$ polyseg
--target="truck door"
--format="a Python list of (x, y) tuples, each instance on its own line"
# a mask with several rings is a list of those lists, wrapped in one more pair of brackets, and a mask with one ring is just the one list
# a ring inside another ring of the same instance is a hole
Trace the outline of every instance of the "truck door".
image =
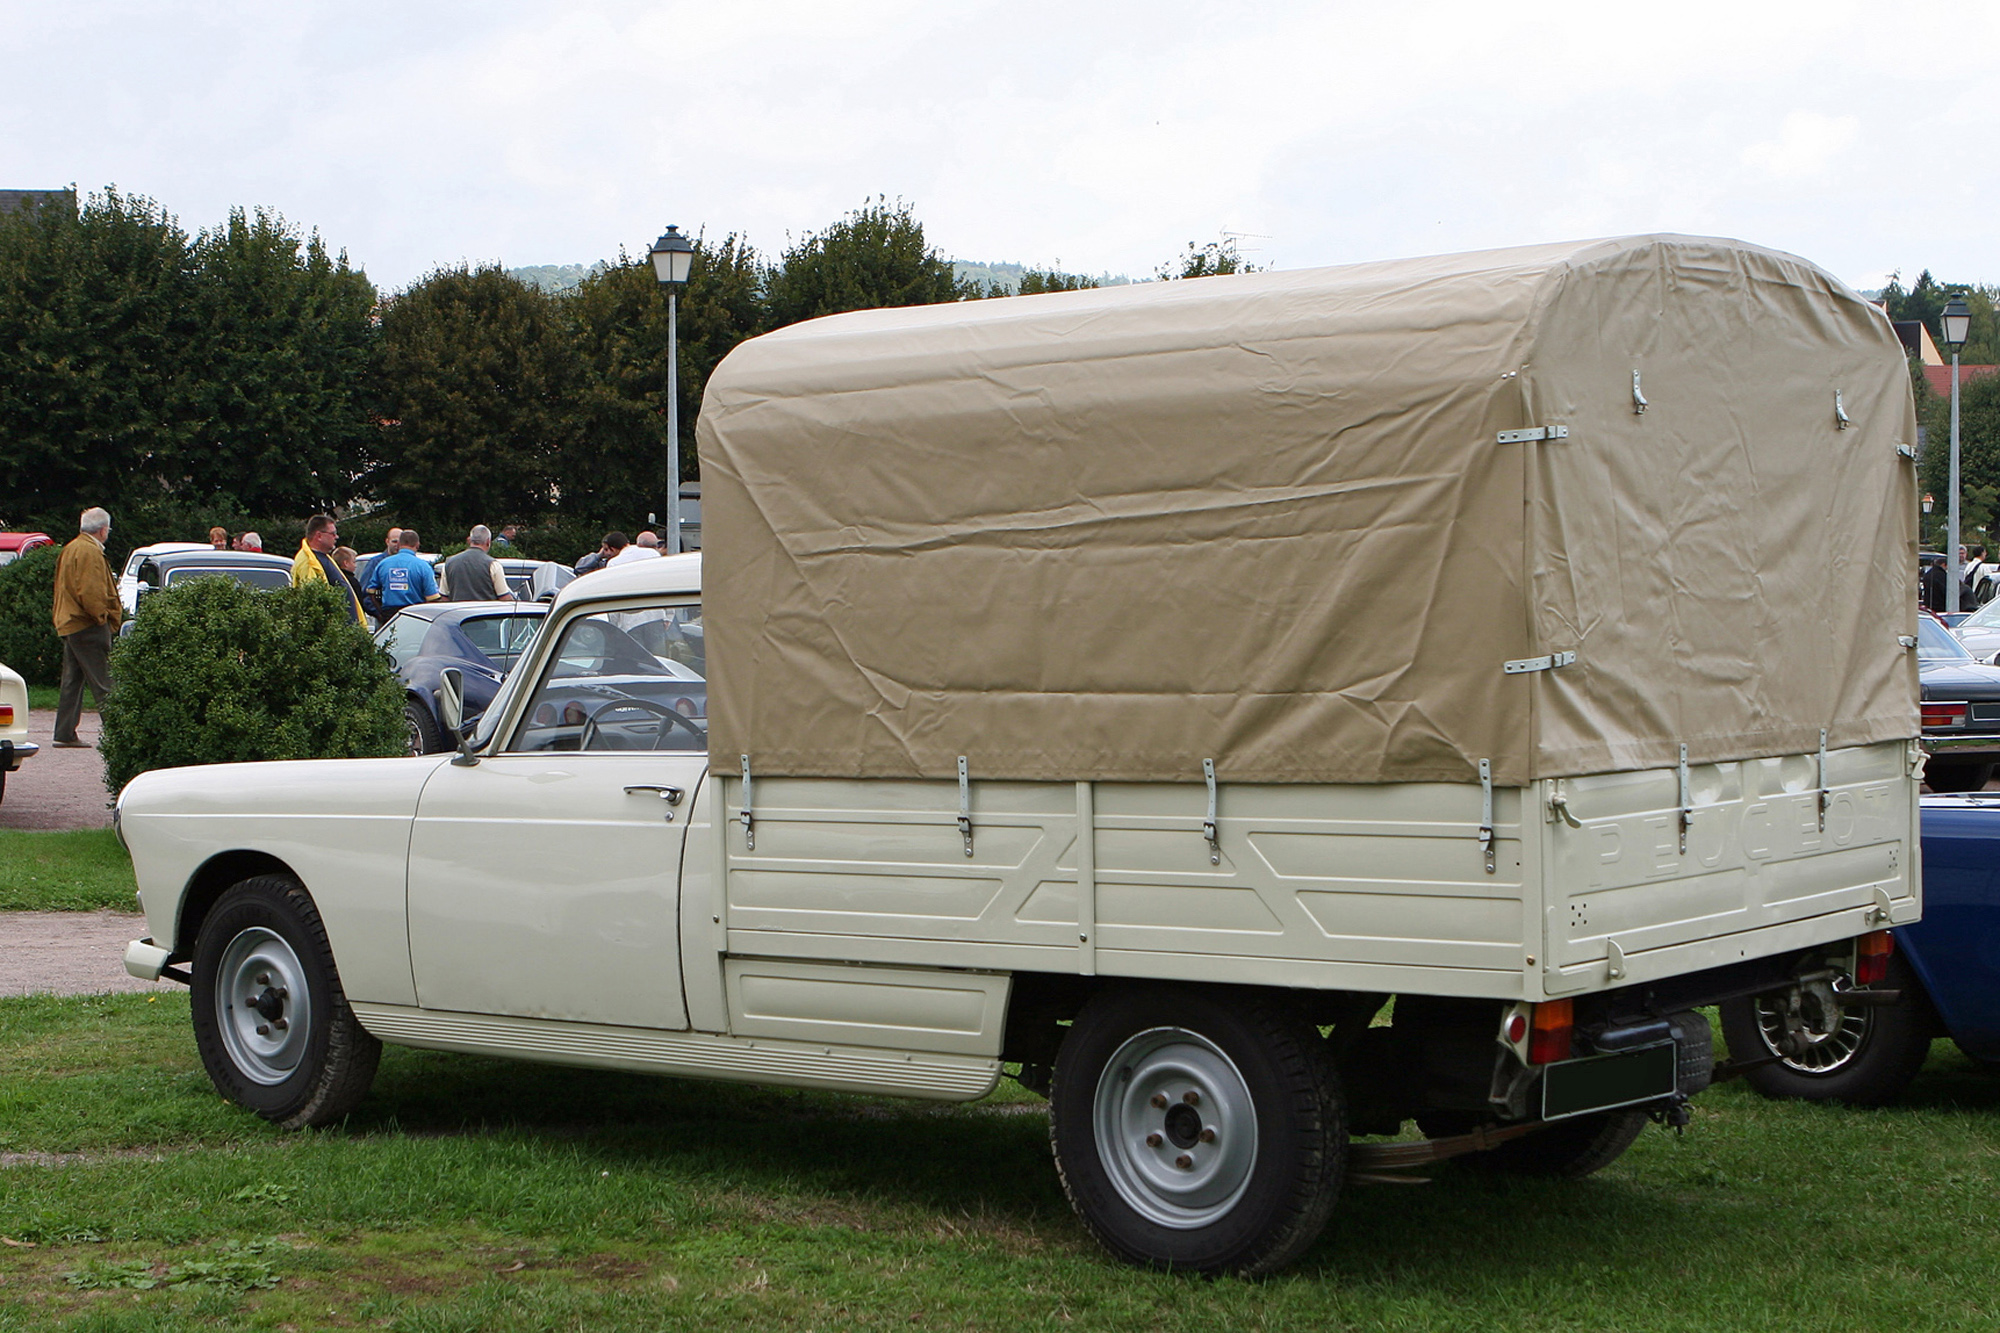
[(515, 720), (474, 766), (442, 766), (422, 793), (411, 839), (408, 888), (411, 958), (419, 1003), (423, 1008), (675, 1030), (687, 1028), (678, 941), (678, 900), (684, 829), (706, 766), (706, 696), (698, 604), (682, 602), (571, 616), (543, 631), (560, 636)]

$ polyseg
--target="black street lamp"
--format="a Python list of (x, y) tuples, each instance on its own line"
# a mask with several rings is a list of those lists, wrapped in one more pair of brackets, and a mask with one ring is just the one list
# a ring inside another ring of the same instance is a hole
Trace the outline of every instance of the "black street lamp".
[(669, 225), (649, 252), (657, 279), (667, 292), (669, 304), (668, 395), (669, 476), (667, 553), (681, 553), (680, 492), (678, 431), (677, 347), (677, 294), (690, 278), (694, 247), (675, 225)]
[(1960, 422), (1959, 365), (1960, 353), (1969, 333), (1970, 311), (1960, 295), (1954, 294), (1943, 309), (1941, 322), (1943, 339), (1951, 351), (1950, 478), (1947, 607), (1953, 613), (1960, 609), (1960, 583), (1962, 576), (1960, 545)]

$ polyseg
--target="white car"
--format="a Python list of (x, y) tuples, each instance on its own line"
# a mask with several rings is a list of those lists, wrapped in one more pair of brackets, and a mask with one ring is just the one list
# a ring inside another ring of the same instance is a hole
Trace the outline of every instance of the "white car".
[(23, 676), (0, 663), (0, 799), (4, 799), (8, 774), (18, 769), (23, 761), (37, 754), (40, 746), (28, 739), (29, 695)]
[(130, 555), (118, 580), (118, 590), (124, 616), (128, 619), (136, 614), (141, 584), (140, 570), (148, 558), (175, 552), (204, 551), (213, 549), (208, 543), (182, 542), (162, 542), (135, 549)]

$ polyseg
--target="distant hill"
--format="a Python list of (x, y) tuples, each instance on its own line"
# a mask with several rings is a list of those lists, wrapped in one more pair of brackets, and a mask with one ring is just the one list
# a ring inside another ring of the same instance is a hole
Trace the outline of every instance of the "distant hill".
[(510, 276), (548, 292), (559, 292), (576, 286), (585, 278), (595, 272), (610, 267), (603, 260), (592, 264), (539, 265), (511, 268), (505, 270)]
[[(983, 285), (997, 285), (1010, 293), (1018, 291), (1022, 275), (1028, 271), (1028, 266), (1013, 262), (987, 263), (952, 260), (955, 275), (961, 279), (969, 278)], [(1085, 275), (1105, 287), (1129, 284), (1134, 280), (1124, 275), (1114, 275), (1108, 273)]]

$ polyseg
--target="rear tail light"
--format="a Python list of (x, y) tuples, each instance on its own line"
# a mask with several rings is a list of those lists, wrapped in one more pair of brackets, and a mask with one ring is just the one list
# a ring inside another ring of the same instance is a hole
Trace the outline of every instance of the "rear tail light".
[(676, 711), (685, 717), (692, 718), (696, 716), (695, 708), (691, 699), (684, 697), (676, 699), (674, 706)]
[(1887, 931), (1876, 931), (1858, 938), (1856, 942), (1856, 956), (1854, 972), (1855, 984), (1863, 986), (1874, 985), (1886, 979), (1888, 962), (1894, 947), (1893, 936)]
[(1941, 727), (1963, 727), (1966, 722), (1969, 706), (1964, 702), (1923, 702), (1921, 706), (1921, 725), (1926, 728)]
[(1573, 1024), (1573, 1005), (1568, 999), (1536, 1003), (1534, 1007), (1529, 1040), (1528, 1063), (1532, 1065), (1548, 1064), (1568, 1059), (1572, 1052)]
[(0, 704), (0, 726), (11, 726), (14, 722), (15, 711), (13, 706)]

